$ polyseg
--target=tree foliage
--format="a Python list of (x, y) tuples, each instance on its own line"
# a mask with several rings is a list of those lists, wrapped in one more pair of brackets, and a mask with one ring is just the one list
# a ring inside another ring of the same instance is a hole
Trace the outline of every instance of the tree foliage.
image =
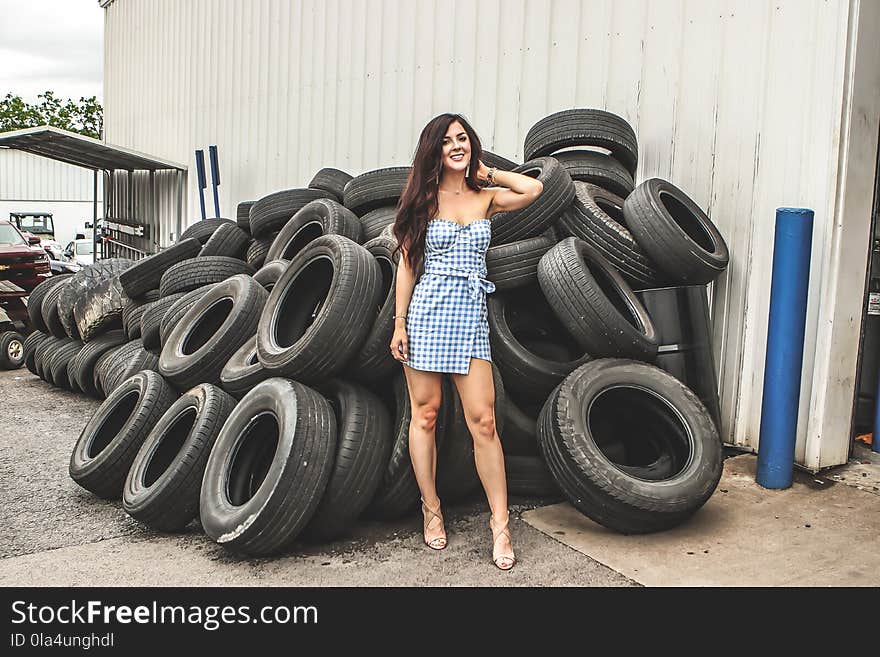
[(87, 98), (81, 97), (77, 103), (71, 99), (64, 100), (57, 98), (51, 90), (38, 95), (39, 102), (32, 104), (25, 101), (19, 96), (8, 93), (0, 102), (0, 132), (46, 125), (60, 128), (95, 138), (101, 139), (103, 120), (103, 109), (95, 96)]

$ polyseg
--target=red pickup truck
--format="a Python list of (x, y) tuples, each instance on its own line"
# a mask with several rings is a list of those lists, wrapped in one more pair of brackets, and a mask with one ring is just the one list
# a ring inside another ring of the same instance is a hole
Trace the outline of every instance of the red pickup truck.
[(7, 221), (0, 220), (0, 280), (8, 280), (28, 292), (51, 275), (48, 257), (44, 249), (39, 246), (40, 239), (35, 236), (26, 237), (17, 229), (15, 225)]

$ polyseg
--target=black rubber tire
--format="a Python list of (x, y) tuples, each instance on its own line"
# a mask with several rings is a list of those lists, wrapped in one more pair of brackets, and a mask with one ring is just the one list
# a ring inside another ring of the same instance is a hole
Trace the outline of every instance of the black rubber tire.
[(57, 308), (58, 316), (64, 328), (67, 336), (77, 339), (81, 338), (74, 316), (74, 307), (83, 297), (87, 297), (92, 290), (105, 281), (118, 275), (131, 267), (133, 261), (123, 258), (107, 258), (87, 266), (72, 276), (62, 290), (57, 301)]
[(108, 394), (134, 375), (145, 370), (158, 371), (158, 356), (139, 345), (129, 357), (117, 357), (106, 369), (102, 380), (104, 393)]
[(612, 156), (620, 162), (632, 176), (635, 176), (638, 158), (638, 145), (634, 130), (624, 118), (604, 110), (581, 108), (576, 108), (553, 113), (536, 122), (527, 132), (524, 143), (524, 157), (528, 160), (537, 157), (550, 155), (564, 148), (583, 146), (599, 147), (610, 151)]
[(123, 330), (117, 329), (106, 333), (83, 345), (69, 365), (68, 376), (72, 384), (75, 379), (77, 388), (86, 394), (93, 396), (100, 396), (95, 386), (94, 379), (94, 369), (99, 358), (108, 351), (125, 343), (128, 339)]
[(141, 327), (139, 331), (142, 343), (146, 349), (161, 349), (160, 329), (161, 322), (165, 315), (178, 299), (184, 297), (186, 293), (180, 292), (163, 297), (147, 305), (141, 314)]
[(228, 393), (235, 397), (240, 399), (260, 382), (272, 377), (271, 373), (264, 369), (257, 358), (256, 341), (255, 334), (245, 342), (230, 358), (223, 367), (220, 374), (220, 385)]
[(49, 330), (42, 316), (42, 304), (48, 292), (54, 287), (66, 279), (70, 278), (74, 274), (56, 274), (38, 284), (31, 292), (27, 299), (27, 308), (28, 314), (31, 324), (35, 329), (48, 335)]
[(393, 225), (396, 220), (397, 212), (396, 206), (382, 206), (366, 213), (360, 219), (363, 231), (363, 238), (365, 243), (381, 235), (383, 230), (388, 226)]
[(722, 446), (710, 415), (694, 393), (671, 375), (646, 363), (617, 359), (600, 359), (574, 371), (549, 397), (539, 417), (539, 443), (543, 457), (562, 492), (580, 512), (606, 527), (625, 534), (647, 533), (671, 528), (686, 520), (710, 498), (722, 475)]
[(160, 335), (161, 345), (164, 346), (166, 340), (171, 331), (194, 304), (212, 289), (215, 284), (211, 284), (186, 293), (172, 304), (163, 317), (160, 323)]
[[(533, 284), (511, 292), (489, 295), (487, 302), (487, 317), (490, 327), (489, 333), (492, 357), (502, 374), (506, 388), (530, 399), (543, 402), (554, 387), (576, 368), (591, 360), (591, 356), (569, 334), (557, 319), (538, 285)], [(535, 350), (532, 343), (535, 338), (553, 342), (566, 351), (566, 355)]]
[(584, 150), (574, 150), (558, 152), (553, 155), (568, 172), (573, 181), (593, 184), (617, 196), (625, 198), (635, 187), (633, 177), (619, 161), (612, 157), (600, 152)]
[(206, 256), (193, 258), (176, 264), (169, 268), (161, 278), (160, 293), (162, 297), (181, 292), (188, 292), (212, 283), (217, 283), (239, 274), (253, 275), (255, 268), (238, 259), (225, 256)]
[(529, 160), (513, 171), (542, 181), (543, 189), (540, 195), (526, 207), (513, 211), (496, 213), (491, 216), (491, 245), (504, 244), (537, 236), (547, 230), (570, 205), (575, 194), (574, 185), (566, 170), (553, 157), (543, 157)]
[(244, 231), (236, 223), (224, 223), (215, 230), (202, 248), (198, 255), (202, 257), (209, 256), (227, 256), (243, 260), (251, 239), (250, 235)]
[[(411, 418), (411, 407), (404, 371), (399, 371), (390, 382), (391, 389), (382, 391), (390, 394), (391, 398), (386, 406), (391, 410), (392, 426), (392, 437), (390, 457), (384, 467), (382, 479), (373, 498), (364, 513), (367, 517), (386, 519), (400, 518), (418, 507), (420, 495), (409, 452), (409, 430)], [(449, 414), (441, 412), (438, 410), (435, 426), (435, 442), (438, 453), (443, 447), (446, 434), (446, 426)], [(447, 377), (443, 377), (441, 385), (448, 391), (451, 384)]]
[(20, 368), (25, 363), (25, 352), (24, 345), (26, 338), (16, 331), (5, 331), (0, 334), (0, 369), (11, 370)]
[(107, 397), (88, 422), (79, 437), (72, 453), (69, 468), (70, 477), (83, 488), (104, 499), (116, 499), (121, 496), (125, 479), (135, 456), (152, 428), (173, 402), (177, 395), (158, 373), (145, 370), (126, 381)]
[(362, 346), (374, 320), (381, 290), (381, 270), (373, 255), (364, 247), (343, 236), (326, 234), (308, 244), (294, 259), (279, 279), (268, 298), (257, 332), (258, 359), (269, 372), (309, 384), (335, 376)]
[(72, 387), (69, 380), (68, 367), (71, 361), (81, 349), (84, 344), (80, 341), (71, 339), (63, 344), (59, 344), (53, 351), (48, 361), (45, 366), (49, 368), (51, 372), (50, 377), (54, 386), (70, 390)]
[[(184, 230), (181, 234), (177, 241), (178, 244), (190, 238), (196, 239), (201, 245), (205, 244), (217, 228), (226, 223), (236, 223), (226, 218), (210, 218), (198, 221)], [(187, 258), (182, 258), (180, 261)], [(196, 257), (194, 255), (189, 257)]]
[(504, 157), (483, 149), (481, 158), (482, 162), (488, 167), (494, 167), (501, 170), (510, 171), (516, 169), (519, 165), (515, 162)]
[[(558, 223), (559, 220), (551, 224), (541, 235), (551, 241), (551, 245), (557, 244), (563, 237), (560, 231)], [(570, 211), (570, 207), (569, 209), (560, 214), (560, 220), (564, 215), (565, 213)]]
[(532, 404), (538, 406), (538, 412), (533, 416), (525, 410), (524, 406), (508, 392), (505, 399), (505, 404), (500, 410), (504, 417), (504, 432), (499, 434), (502, 443), (505, 456), (537, 456), (539, 452), (537, 440), (537, 414), (539, 413), (541, 404)]
[(220, 374), (224, 366), (235, 353), (256, 332), (263, 308), (270, 294), (250, 276), (237, 275), (217, 284), (190, 308), (167, 337), (159, 358), (159, 370), (164, 377), (181, 390), (185, 390), (200, 383), (220, 384)]
[(389, 349), (394, 329), (394, 316), (396, 301), (396, 275), (400, 252), (391, 257), (397, 243), (393, 239), (380, 236), (365, 243), (363, 247), (370, 252), (379, 266), (381, 275), (378, 312), (371, 324), (371, 328), (361, 347), (345, 367), (345, 377), (365, 383), (373, 383), (391, 377), (401, 365), (393, 357)]
[(291, 260), (310, 242), (321, 236), (331, 234), (342, 235), (360, 244), (363, 240), (363, 232), (359, 218), (349, 209), (330, 199), (318, 199), (307, 204), (301, 209), (284, 225), (275, 238), (265, 257), (265, 261), (280, 260)]
[(331, 403), (337, 423), (336, 452), (331, 476), (318, 508), (302, 534), (303, 538), (312, 541), (331, 541), (345, 534), (355, 522), (371, 501), (381, 481), (391, 450), (391, 418), (382, 400), (363, 386), (338, 379), (333, 379), (319, 386), (318, 391)]
[(99, 359), (95, 371), (100, 381), (99, 386), (104, 397), (108, 396), (119, 382), (123, 382), (122, 374), (129, 364), (133, 360), (144, 351), (141, 341), (137, 339), (126, 343), (110, 351), (107, 359)]
[(118, 276), (113, 276), (94, 285), (82, 293), (75, 303), (73, 309), (73, 315), (77, 331), (83, 341), (88, 342), (98, 335), (122, 326), (122, 311), (129, 300), (120, 283)]
[(395, 244), (397, 244), (397, 239), (393, 232), (394, 223), (385, 226), (381, 232), (380, 237), (389, 239), (394, 240)]
[(250, 236), (250, 232), (249, 213), (254, 201), (245, 201), (237, 204), (236, 215), (236, 222), (238, 226)]
[(42, 341), (36, 346), (34, 356), (34, 366), (36, 375), (41, 379), (49, 383), (46, 379), (46, 374), (44, 366), (46, 359), (51, 353), (52, 349), (61, 339), (49, 334), (47, 338)]
[[(466, 422), (464, 411), (456, 386), (450, 381), (447, 389), (449, 396), (444, 402), (448, 416), (443, 448), (438, 450), (437, 463), (436, 485), (439, 496), (444, 503), (452, 503), (463, 500), (480, 487), (480, 481), (476, 468), (474, 457), (474, 441)], [(504, 414), (497, 411), (507, 403), (501, 373), (493, 362), (492, 369), (495, 396), (495, 428), (499, 436), (504, 432)]]
[(139, 298), (147, 294), (151, 290), (158, 288), (163, 275), (168, 268), (180, 262), (196, 257), (202, 249), (202, 243), (196, 238), (183, 238), (175, 244), (159, 252), (137, 262), (126, 271), (120, 274), (120, 281), (127, 295), (133, 299)]
[(564, 236), (574, 236), (588, 243), (601, 254), (637, 289), (664, 286), (667, 279), (662, 275), (653, 261), (641, 248), (625, 225), (623, 213), (624, 199), (590, 183), (575, 182), (576, 195), (571, 208), (560, 217), (558, 225)]
[(320, 189), (298, 188), (274, 192), (256, 201), (250, 209), (249, 219), (251, 234), (254, 238), (266, 237), (271, 233), (278, 231), (303, 207), (310, 202), (322, 198), (333, 198), (333, 194)]
[(291, 543), (308, 523), (317, 509), (331, 476), (336, 449), (337, 423), (330, 403), (316, 391), (296, 381), (275, 377), (260, 383), (239, 402), (222, 428), (209, 457), (202, 483), (200, 498), (200, 519), (206, 534), (232, 552), (256, 556), (275, 553)]
[(338, 202), (342, 202), (344, 195), (344, 186), (353, 178), (350, 174), (335, 168), (326, 167), (319, 170), (308, 184), (309, 188), (324, 190), (331, 193)]
[(569, 236), (546, 253), (539, 263), (538, 278), (545, 297), (568, 332), (594, 357), (622, 357), (651, 362), (656, 358), (658, 347), (657, 333), (646, 310), (619, 273), (597, 252), (585, 242)]
[(68, 360), (66, 370), (66, 380), (68, 389), (76, 393), (85, 393), (79, 386), (74, 368), (76, 356), (83, 349), (81, 348), (74, 357)]
[(224, 424), (237, 403), (231, 396), (215, 386), (205, 383), (194, 387), (177, 399), (160, 418), (144, 441), (136, 455), (129, 470), (123, 488), (122, 505), (127, 514), (157, 531), (176, 532), (183, 530), (198, 514), (201, 483), (210, 452)]
[(96, 398), (103, 399), (107, 396), (104, 392), (102, 383), (103, 373), (105, 369), (119, 351), (126, 347), (130, 343), (126, 342), (122, 344), (111, 348), (99, 356), (95, 363), (92, 373), (93, 379), (93, 387), (96, 392)]
[(43, 321), (43, 325), (47, 327), (47, 331), (56, 338), (61, 338), (68, 337), (63, 324), (60, 319), (57, 306), (58, 300), (65, 286), (69, 284), (72, 277), (66, 278), (57, 285), (51, 288), (45, 295), (41, 304), (41, 316)]
[(52, 367), (55, 355), (58, 351), (64, 349), (67, 345), (76, 342), (73, 338), (66, 337), (58, 339), (47, 347), (43, 354), (42, 361), (42, 373), (45, 381), (55, 387), (61, 386), (55, 382), (54, 375), (56, 371)]
[(247, 263), (256, 269), (262, 268), (266, 261), (266, 257), (273, 242), (278, 233), (274, 232), (266, 237), (255, 239), (250, 243), (247, 250), (245, 259)]
[(147, 305), (160, 298), (158, 289), (154, 289), (149, 291), (137, 299), (130, 299), (123, 308), (122, 315), (122, 328), (130, 340), (140, 337), (141, 325), (141, 319)]
[(383, 206), (396, 205), (405, 187), (412, 167), (404, 167), (389, 167), (368, 171), (353, 178), (345, 185), (343, 205), (360, 217), (370, 211)]
[(537, 282), (537, 266), (542, 256), (557, 243), (545, 235), (533, 237), (492, 247), (487, 250), (485, 257), (488, 272), (487, 278), (495, 284), (497, 292), (525, 286)]
[(717, 278), (726, 268), (729, 262), (728, 248), (721, 234), (706, 214), (682, 191), (669, 182), (656, 178), (642, 182), (625, 201), (623, 209), (627, 224), (641, 247), (653, 259), (657, 266), (674, 284), (685, 285), (709, 283)]
[(532, 497), (561, 497), (562, 495), (546, 464), (540, 456), (517, 456), (505, 454), (505, 469), (508, 492), (511, 495), (516, 495)]
[(26, 367), (32, 374), (37, 375), (36, 364), (36, 353), (37, 347), (50, 337), (47, 333), (39, 330), (35, 330), (28, 335), (23, 344), (24, 358), (24, 363)]
[(264, 287), (267, 291), (271, 292), (275, 284), (289, 264), (289, 260), (273, 260), (265, 263), (254, 275), (253, 278)]

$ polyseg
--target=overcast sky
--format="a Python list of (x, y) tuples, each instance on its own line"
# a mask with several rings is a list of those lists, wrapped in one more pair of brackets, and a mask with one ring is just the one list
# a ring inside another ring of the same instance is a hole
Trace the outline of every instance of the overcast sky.
[(10, 93), (21, 96), (31, 102), (37, 101), (37, 94), (50, 89), (63, 98), (97, 97), (103, 100), (103, 11), (96, 0), (0, 0), (0, 97)]

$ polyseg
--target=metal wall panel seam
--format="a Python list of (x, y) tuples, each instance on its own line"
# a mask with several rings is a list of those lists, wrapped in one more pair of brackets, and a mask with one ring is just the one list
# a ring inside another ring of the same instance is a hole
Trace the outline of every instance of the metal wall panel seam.
[[(757, 306), (754, 298), (755, 292), (750, 277), (746, 277), (743, 311), (744, 321), (741, 350), (737, 369), (741, 374), (737, 388), (738, 393), (734, 397), (736, 404), (734, 419), (734, 444), (748, 446), (757, 449), (757, 426), (749, 423), (749, 416), (753, 402), (755, 389), (759, 395), (761, 382), (755, 380), (756, 359), (760, 357), (758, 351), (753, 348)], [(754, 254), (753, 250), (755, 230), (754, 218), (760, 215), (756, 212), (760, 199), (759, 175), (762, 171), (760, 164), (762, 134), (761, 130), (766, 112), (767, 92), (767, 67), (761, 70), (761, 75), (759, 111), (756, 122), (757, 131), (752, 174), (752, 220), (746, 253), (739, 257), (745, 256), (745, 270), (749, 272), (754, 271)], [(762, 43), (762, 60), (766, 61), (766, 57), (772, 37), (772, 5), (768, 5), (766, 11), (767, 15), (765, 37)], [(749, 369), (745, 369), (745, 362), (749, 362)], [(751, 443), (752, 436), (755, 442)]]

